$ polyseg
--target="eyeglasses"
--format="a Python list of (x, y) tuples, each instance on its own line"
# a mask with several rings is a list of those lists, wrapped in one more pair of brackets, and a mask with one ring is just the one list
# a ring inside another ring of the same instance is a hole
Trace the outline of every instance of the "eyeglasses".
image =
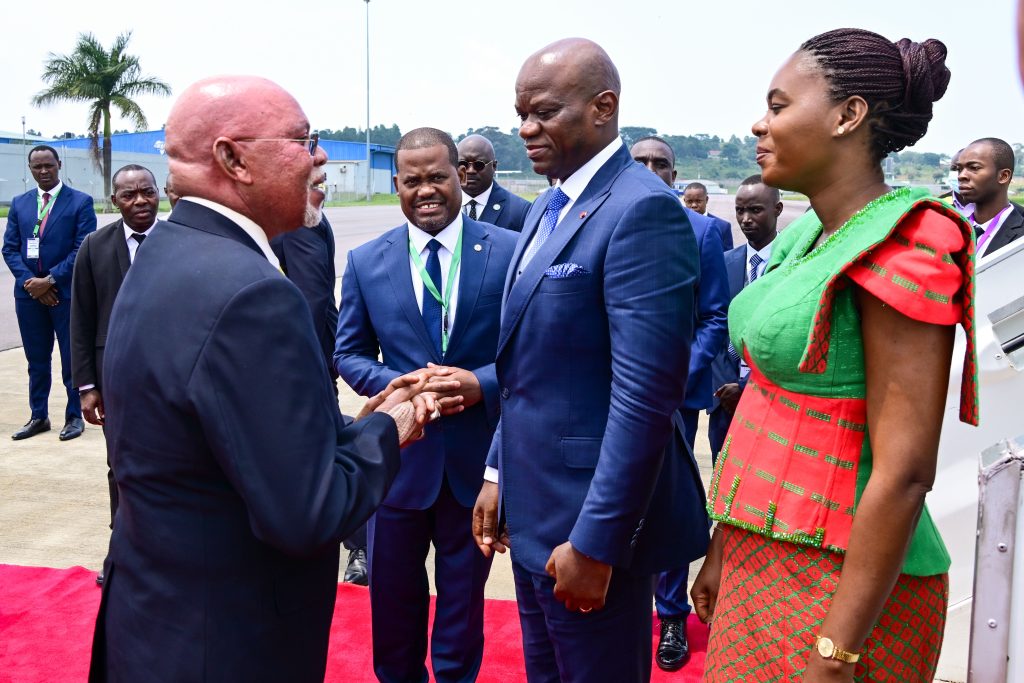
[(307, 146), (310, 155), (314, 157), (319, 141), (319, 133), (313, 133), (307, 138), (290, 139), (288, 138), (239, 138), (235, 140), (244, 142), (249, 141), (286, 141), (301, 142)]
[(482, 172), (487, 166), (495, 163), (495, 160), (485, 162), (477, 160), (473, 161), (463, 160), (458, 160), (458, 167), (462, 169), (467, 169), (471, 166), (476, 172)]

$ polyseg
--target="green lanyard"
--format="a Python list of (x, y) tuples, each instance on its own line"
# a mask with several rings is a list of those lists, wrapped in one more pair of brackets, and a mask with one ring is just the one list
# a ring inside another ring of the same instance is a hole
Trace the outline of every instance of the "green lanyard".
[(463, 233), (461, 229), (459, 235), (448, 271), (448, 276), (443, 297), (437, 290), (431, 278), (427, 272), (419, 253), (413, 244), (411, 238), (409, 242), (409, 253), (424, 285), (428, 291), (441, 306), (443, 322), (442, 331), (442, 355), (446, 352), (448, 344), (449, 314), (450, 301), (454, 283), (461, 260)]
[(42, 204), (42, 196), (37, 191), (37, 221), (33, 230), (33, 238), (38, 237), (40, 227), (53, 206), (60, 191), (50, 196), (50, 200), (44, 208)]

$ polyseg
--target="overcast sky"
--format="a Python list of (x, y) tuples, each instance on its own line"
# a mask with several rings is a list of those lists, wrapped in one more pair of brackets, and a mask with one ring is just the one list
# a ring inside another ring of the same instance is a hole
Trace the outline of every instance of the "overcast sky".
[[(952, 82), (938, 106), (928, 134), (914, 149), (948, 153), (983, 135), (1024, 143), (1024, 99), (1016, 70), (1013, 0), (903, 2), (892, 0), (754, 2), (750, 0), (630, 0), (626, 3), (595, 0), (373, 0), (370, 4), (371, 122), (410, 128), (429, 125), (458, 134), (471, 127), (496, 126), (507, 131), (514, 126), (514, 80), (524, 57), (550, 41), (573, 34), (599, 41), (617, 64), (623, 81), (620, 125), (649, 125), (666, 134), (746, 135), (764, 109), (764, 95), (773, 72), (804, 39), (830, 28), (855, 25), (894, 38), (939, 38), (948, 46)], [(365, 66), (366, 4), (361, 0), (332, 0), (317, 3), (226, 0), (176, 0), (138, 5), (124, 2), (53, 0), (34, 27), (25, 22), (4, 32), (0, 45), (5, 82), (0, 105), (0, 130), (20, 131), (22, 114), (28, 126), (49, 135), (86, 132), (86, 106), (60, 103), (39, 109), (29, 102), (44, 86), (39, 77), (48, 52), (69, 53), (79, 32), (91, 31), (107, 45), (120, 31), (133, 30), (129, 51), (140, 57), (144, 73), (162, 78), (177, 93), (199, 78), (219, 73), (253, 73), (274, 79), (297, 97), (316, 129), (363, 125), (366, 119)], [(163, 125), (174, 97), (140, 99), (152, 129)]]

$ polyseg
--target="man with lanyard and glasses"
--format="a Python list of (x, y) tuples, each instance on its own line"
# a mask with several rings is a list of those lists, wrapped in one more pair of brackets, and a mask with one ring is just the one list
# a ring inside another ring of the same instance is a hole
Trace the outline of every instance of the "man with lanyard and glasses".
[(59, 175), (61, 164), (57, 151), (48, 145), (33, 147), (28, 156), (29, 168), (39, 187), (12, 199), (2, 250), (4, 259), (15, 278), (15, 308), (24, 350), (28, 364), (30, 420), (12, 435), (13, 440), (25, 439), (49, 430), (48, 401), (51, 384), (51, 364), (53, 343), (56, 336), (61, 359), (62, 379), (67, 395), (64, 425), (59, 437), (62, 441), (80, 437), (84, 428), (78, 392), (72, 382), (70, 344), (70, 308), (72, 273), (77, 252), (85, 237), (96, 229), (97, 222), (91, 196), (62, 184)]
[(1008, 201), (1008, 189), (1012, 178), (1015, 160), (1012, 148), (1005, 141), (995, 138), (983, 138), (973, 142), (960, 153), (958, 182), (960, 194), (964, 201), (974, 203), (974, 210), (968, 217), (977, 234), (977, 257), (983, 258), (1024, 235), (1024, 210)]
[(504, 280), (516, 243), (515, 233), (475, 220), (461, 212), (465, 170), (458, 168), (459, 154), (449, 134), (429, 127), (408, 132), (397, 144), (394, 182), (407, 223), (350, 252), (344, 274), (334, 362), (340, 376), (360, 395), (373, 396), (397, 376), (429, 366), (445, 380), (457, 380), (459, 388), (440, 393), (443, 418), (426, 428), (424, 439), (407, 447), (399, 473), (385, 500), (368, 524), (368, 541), (374, 672), (381, 682), (426, 680), (429, 593), (425, 562), (431, 542), (435, 548), (436, 610), (430, 640), (434, 681), (475, 681), (483, 655), (483, 589), (491, 562), (478, 551), (471, 530), (471, 515), (498, 415), (499, 391), (494, 369)]

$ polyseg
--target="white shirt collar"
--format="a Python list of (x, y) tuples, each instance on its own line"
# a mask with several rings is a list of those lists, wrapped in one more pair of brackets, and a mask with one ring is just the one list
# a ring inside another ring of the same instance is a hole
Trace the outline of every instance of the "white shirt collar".
[(753, 255), (756, 254), (761, 258), (763, 263), (766, 264), (770, 259), (772, 248), (774, 241), (769, 243), (760, 250), (755, 250), (749, 242), (746, 244), (746, 261), (748, 266)]
[(58, 183), (54, 187), (49, 190), (44, 190), (40, 187), (37, 186), (37, 192), (40, 197), (45, 193), (49, 193), (51, 197), (55, 197), (61, 190), (63, 186), (62, 181), (58, 180)]
[(131, 239), (131, 235), (138, 234), (148, 236), (156, 224), (157, 220), (155, 219), (152, 225), (144, 231), (136, 231), (125, 223), (122, 224), (122, 225), (126, 240)]
[(463, 226), (463, 216), (460, 211), (452, 222), (435, 235), (431, 235), (410, 223), (408, 225), (410, 240), (418, 253), (423, 253), (431, 239), (439, 241), (444, 248), (453, 253)]
[(464, 192), (462, 198), (462, 206), (466, 207), (471, 200), (476, 201), (478, 206), (478, 217), (482, 212), (482, 211), (487, 205), (493, 186), (493, 182), (485, 190), (475, 197), (470, 196), (468, 193)]
[(599, 170), (623, 145), (621, 138), (616, 137), (612, 142), (594, 156), (564, 181), (557, 184), (572, 202), (576, 201)]
[(251, 219), (236, 211), (216, 202), (202, 198), (190, 196), (179, 199), (189, 201), (198, 204), (216, 212), (233, 222), (255, 241), (257, 245), (270, 263), (280, 271), (279, 260), (273, 252), (266, 234), (260, 226)]

